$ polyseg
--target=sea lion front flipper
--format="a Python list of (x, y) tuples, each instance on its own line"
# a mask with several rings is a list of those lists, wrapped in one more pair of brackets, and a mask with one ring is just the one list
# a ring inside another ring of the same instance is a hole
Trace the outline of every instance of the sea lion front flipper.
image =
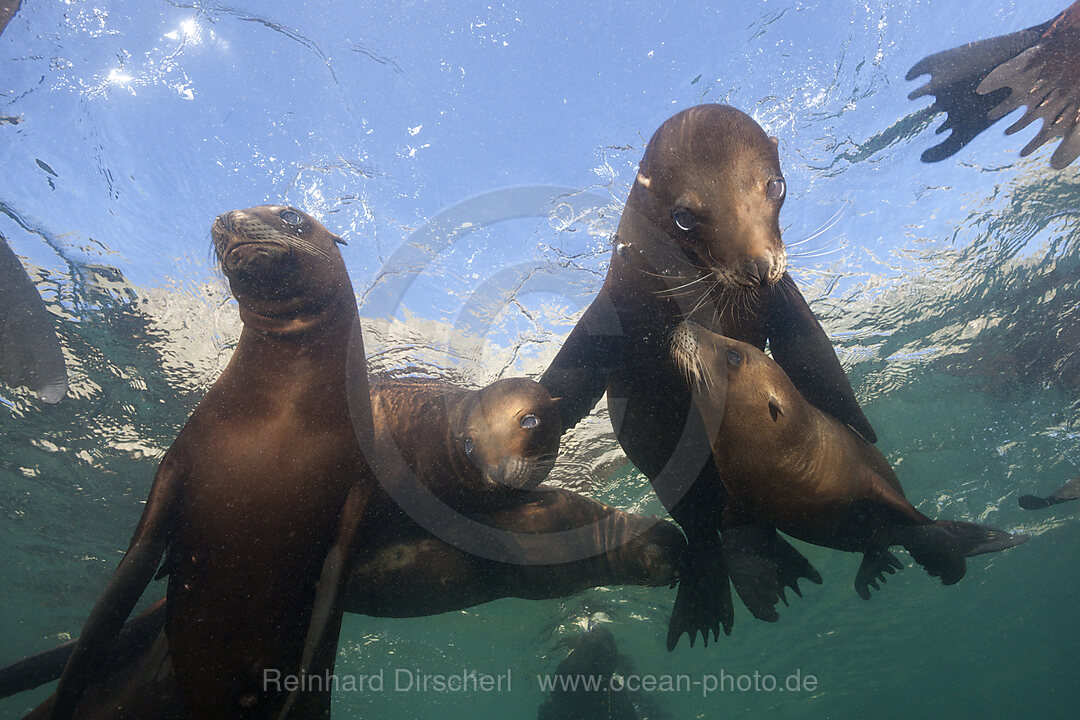
[(5, 240), (0, 235), (0, 379), (12, 386), (26, 386), (35, 391), (44, 402), (52, 404), (59, 402), (68, 392), (68, 376), (61, 346), (52, 325), (52, 319), (35, 285)]
[(708, 645), (710, 632), (717, 641), (721, 625), (727, 635), (733, 629), (734, 609), (719, 536), (714, 533), (714, 537), (690, 539), (685, 563), (680, 573), (677, 595), (669, 621), (667, 648), (669, 652), (675, 648), (683, 633), (687, 634), (692, 648), (699, 630), (706, 646)]
[[(307, 634), (297, 675), (303, 677), (310, 673), (316, 660), (316, 653), (325, 653), (330, 646), (336, 647), (336, 642), (331, 642), (327, 636), (335, 618), (341, 615), (342, 591), (347, 580), (360, 527), (373, 493), (374, 480), (365, 478), (350, 490), (341, 513), (335, 542), (326, 555), (318, 583)], [(298, 688), (289, 693), (278, 716), (278, 720), (286, 720), (300, 693)]]
[(951, 533), (959, 544), (961, 553), (967, 557), (999, 551), (1014, 547), (1027, 541), (1031, 537), (1026, 534), (1014, 534), (989, 526), (976, 524), (962, 521), (938, 520), (935, 524)]
[(1046, 508), (1056, 504), (1073, 500), (1080, 498), (1080, 477), (1077, 477), (1067, 483), (1049, 496), (1044, 498), (1031, 495), (1024, 495), (1019, 498), (1019, 503), (1022, 508), (1031, 510)]
[(801, 597), (797, 579), (805, 578), (817, 584), (823, 583), (821, 576), (804, 557), (770, 526), (758, 523), (725, 527), (721, 534), (725, 565), (739, 597), (754, 616), (769, 623), (780, 619), (775, 607), (780, 600), (787, 606), (785, 588), (789, 588)]
[(877, 441), (876, 433), (861, 409), (830, 341), (789, 274), (785, 273), (769, 295), (768, 322), (769, 343), (774, 359), (786, 372), (795, 386), (807, 401), (851, 427), (871, 444)]
[(178, 462), (167, 454), (159, 467), (145, 507), (128, 550), (91, 612), (60, 680), (52, 720), (70, 720), (87, 685), (102, 668), (126, 619), (145, 588), (151, 581), (174, 532), (175, 511), (184, 475)]
[(622, 326), (617, 312), (606, 291), (602, 290), (575, 326), (539, 381), (553, 398), (561, 398), (559, 407), (564, 433), (579, 423), (594, 407), (606, 391), (609, 374), (612, 368), (624, 361)]
[(871, 597), (870, 589), (879, 590), (879, 583), (884, 584), (886, 581), (885, 574), (891, 575), (903, 569), (903, 563), (891, 552), (884, 548), (880, 550), (865, 552), (854, 582), (855, 588), (860, 597), (868, 601)]
[(951, 129), (952, 133), (945, 141), (923, 152), (920, 159), (924, 162), (936, 162), (953, 155), (998, 119), (989, 114), (1009, 93), (1003, 89), (980, 95), (977, 89), (982, 81), (998, 66), (1009, 61), (1037, 42), (1043, 33), (1051, 25), (1052, 21), (1010, 34), (974, 42), (927, 56), (914, 65), (905, 77), (908, 81), (925, 74), (931, 74), (931, 81), (909, 94), (909, 100), (926, 95), (935, 95), (935, 101), (930, 110), (948, 113), (946, 120), (937, 130), (939, 134)]

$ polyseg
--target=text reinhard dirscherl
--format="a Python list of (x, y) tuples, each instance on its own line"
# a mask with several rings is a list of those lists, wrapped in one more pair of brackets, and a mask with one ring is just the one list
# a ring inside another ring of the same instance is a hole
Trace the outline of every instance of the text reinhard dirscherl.
[[(541, 693), (560, 692), (599, 692), (700, 693), (704, 697), (717, 693), (752, 692), (814, 692), (818, 687), (818, 679), (815, 675), (796, 670), (784, 676), (758, 672), (734, 674), (722, 669), (717, 673), (706, 673), (696, 676), (685, 674), (637, 674), (604, 676), (598, 675), (537, 674), (536, 679)], [(488, 673), (464, 668), (454, 673), (425, 673), (418, 669), (396, 668), (389, 672), (385, 668), (369, 674), (326, 673), (310, 675), (285, 674), (275, 669), (264, 669), (263, 674), (263, 690), (267, 692), (371, 692), (468, 693), (509, 692), (513, 690), (512, 670), (508, 668), (503, 673)]]

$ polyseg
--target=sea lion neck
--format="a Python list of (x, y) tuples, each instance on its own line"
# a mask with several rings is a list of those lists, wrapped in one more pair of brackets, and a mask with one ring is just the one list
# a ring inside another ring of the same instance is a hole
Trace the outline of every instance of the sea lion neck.
[(268, 312), (260, 306), (267, 304), (262, 302), (240, 302), (240, 316), (245, 328), (263, 335), (284, 339), (303, 340), (321, 334), (348, 331), (348, 326), (359, 321), (355, 300), (351, 293), (340, 291), (325, 305), (316, 308), (302, 306), (292, 312)]

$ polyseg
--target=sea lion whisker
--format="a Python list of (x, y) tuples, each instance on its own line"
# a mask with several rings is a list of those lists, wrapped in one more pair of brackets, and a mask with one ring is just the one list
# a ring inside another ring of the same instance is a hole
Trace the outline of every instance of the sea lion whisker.
[(696, 284), (707, 280), (707, 276), (703, 275), (696, 278), (688, 282), (673, 288), (664, 289), (656, 292), (656, 294), (671, 294), (692, 286)]
[(830, 250), (790, 253), (789, 257), (802, 259), (803, 258), (810, 258), (821, 257), (837, 253), (843, 251), (845, 247), (839, 247)]
[(842, 211), (846, 208), (846, 203), (832, 215), (820, 228), (804, 239), (791, 243), (786, 243), (787, 247), (796, 247), (812, 240), (818, 237), (832, 228), (839, 220)]

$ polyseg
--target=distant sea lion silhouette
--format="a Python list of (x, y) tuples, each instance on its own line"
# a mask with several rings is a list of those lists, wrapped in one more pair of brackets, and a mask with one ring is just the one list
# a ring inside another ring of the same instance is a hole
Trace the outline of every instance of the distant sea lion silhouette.
[(1019, 504), (1022, 508), (1030, 510), (1047, 508), (1053, 505), (1078, 499), (1080, 499), (1080, 477), (1077, 477), (1067, 483), (1049, 496), (1045, 497), (1039, 497), (1032, 495), (1024, 495), (1019, 498)]
[(995, 528), (958, 521), (932, 521), (908, 503), (899, 482), (880, 451), (833, 418), (806, 402), (781, 368), (763, 352), (750, 345), (711, 332), (692, 322), (680, 324), (671, 341), (672, 355), (685, 374), (713, 441), (713, 457), (732, 497), (742, 507), (793, 537), (821, 546), (864, 554), (854, 585), (862, 598), (869, 598), (871, 589), (901, 566), (888, 547), (901, 544), (926, 571), (948, 585), (958, 582), (966, 572), (965, 557), (1007, 549), (1028, 540), (1028, 535), (1013, 535)]
[(949, 116), (936, 132), (953, 131), (945, 141), (925, 151), (920, 158), (925, 162), (936, 162), (954, 154), (985, 129), (1021, 106), (1028, 106), (1025, 114), (1005, 131), (1011, 135), (1038, 119), (1043, 121), (1040, 131), (1019, 153), (1024, 157), (1054, 138), (1064, 138), (1049, 161), (1053, 168), (1061, 169), (1072, 163), (1080, 153), (1080, 4), (1079, 0), (1050, 21), (1017, 32), (971, 43), (922, 58), (906, 75), (908, 81), (925, 74), (931, 74), (931, 80), (910, 94), (910, 100), (926, 95), (936, 96), (931, 109), (946, 112)]
[[(54, 718), (65, 719), (75, 712), (82, 691), (93, 683), (121, 626), (168, 550), (169, 597), (166, 627), (172, 662), (187, 710), (197, 718), (266, 718), (282, 706), (287, 695), (263, 685), (263, 670), (298, 668), (311, 625), (320, 648), (311, 670), (333, 668), (340, 611), (335, 609), (336, 592), (375, 481), (364, 454), (374, 437), (368, 401), (349, 409), (349, 392), (369, 397), (356, 297), (337, 245), (343, 241), (307, 214), (286, 206), (264, 206), (222, 214), (210, 229), (216, 253), (238, 304), (244, 327), (229, 365), (203, 398), (161, 462), (129, 550), (92, 611), (59, 686)], [(304, 694), (297, 713), (308, 718), (327, 715), (330, 691)]]
[[(567, 596), (598, 585), (667, 585), (674, 581), (686, 544), (681, 532), (670, 522), (629, 514), (566, 490), (542, 486), (534, 491), (485, 499), (470, 517), (504, 531), (545, 534), (588, 525), (594, 527), (593, 551), (578, 561), (553, 565), (501, 563), (470, 555), (433, 537), (401, 513), (384, 494), (373, 498), (361, 553), (353, 565), (343, 597), (344, 611), (379, 617), (417, 617), (459, 610), (504, 597), (543, 599)], [(94, 688), (89, 688), (74, 717), (79, 720), (189, 719), (176, 685), (164, 633), (165, 604), (163, 599), (129, 622), (121, 632)], [(77, 641), (72, 641), (0, 669), (0, 698), (22, 692), (58, 678)], [(29, 719), (49, 717), (56, 695), (31, 712)]]
[(595, 624), (574, 639), (570, 653), (557, 667), (551, 679), (554, 686), (538, 709), (538, 720), (640, 720), (640, 716), (625, 688), (612, 687), (612, 677), (622, 662), (614, 637), (603, 625)]
[(682, 111), (665, 121), (650, 139), (620, 220), (604, 284), (540, 380), (553, 396), (562, 398), (563, 427), (574, 427), (606, 392), (614, 431), (629, 460), (650, 479), (655, 492), (686, 533), (691, 548), (669, 624), (667, 646), (672, 650), (683, 633), (706, 640), (732, 630), (734, 614), (728, 577), (754, 616), (773, 622), (786, 587), (796, 591), (800, 576), (819, 583), (821, 577), (797, 551), (766, 524), (728, 504), (703, 425), (679, 371), (671, 362), (668, 341), (677, 324), (688, 318), (764, 349), (766, 343), (807, 400), (874, 442), (877, 436), (861, 410), (828, 338), (788, 274), (778, 215), (787, 193), (775, 142), (749, 115), (726, 105), (703, 105)]

